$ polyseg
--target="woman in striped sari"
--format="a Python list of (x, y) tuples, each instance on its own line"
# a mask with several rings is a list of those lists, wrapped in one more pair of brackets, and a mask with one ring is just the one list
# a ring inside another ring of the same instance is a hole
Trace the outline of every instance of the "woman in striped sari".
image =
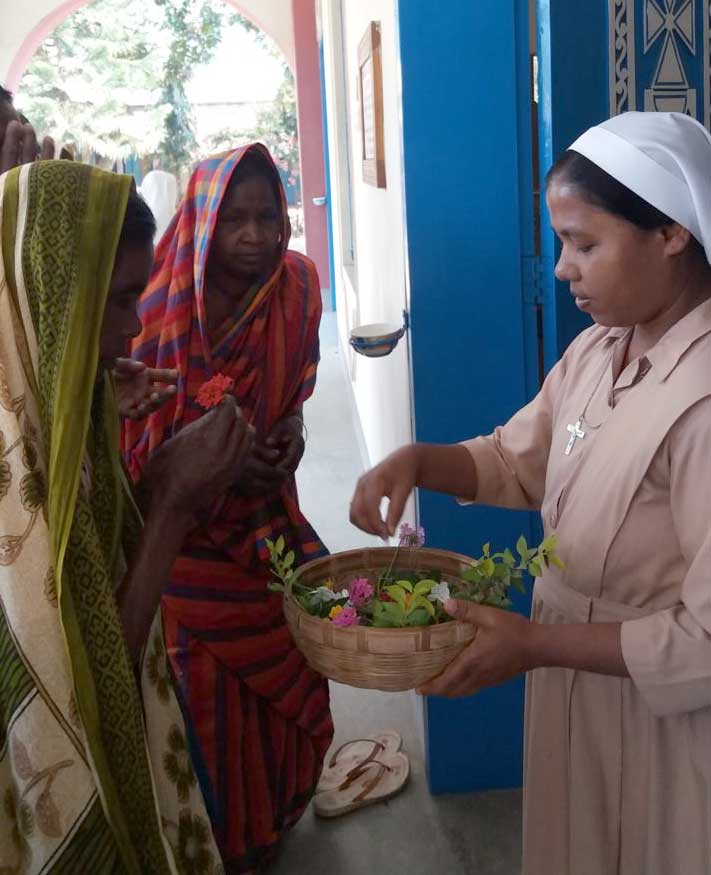
[(178, 396), (142, 423), (128, 423), (123, 437), (131, 474), (138, 479), (148, 459), (164, 441), (203, 413), (196, 397), (205, 381), (219, 374), (231, 382), (233, 394), (256, 430), (255, 448), (242, 479), (186, 539), (163, 598), (163, 618), (171, 662), (189, 720), (190, 748), (228, 874), (258, 871), (272, 857), (279, 838), (301, 816), (313, 793), (332, 734), (327, 683), (308, 668), (286, 628), (280, 597), (268, 591), (269, 559), (265, 541), (282, 537), (301, 562), (326, 552), (299, 509), (294, 474), (303, 452), (301, 406), (314, 389), (321, 304), (318, 276), (310, 259), (288, 250), (290, 227), (284, 194), (275, 165), (264, 146), (256, 145), (202, 162), (193, 174), (185, 198), (159, 246), (153, 276), (138, 306), (144, 329), (133, 345), (133, 356), (152, 366), (179, 370)]
[[(50, 161), (28, 164), (0, 176), (0, 680), (0, 873), (11, 875), (52, 872), (73, 875), (217, 874), (223, 871), (187, 749), (185, 729), (174, 692), (157, 609), (164, 579), (188, 527), (198, 495), (209, 501), (228, 485), (249, 452), (247, 426), (229, 402), (165, 446), (146, 476), (143, 502), (144, 528), (119, 460), (119, 423), (111, 367), (139, 326), (134, 307), (150, 271), (154, 225), (148, 210), (131, 190), (131, 179), (70, 162)], [(143, 696), (137, 683), (138, 662), (146, 639)], [(130, 379), (118, 391), (130, 400)], [(203, 448), (211, 463), (202, 462), (195, 448)]]

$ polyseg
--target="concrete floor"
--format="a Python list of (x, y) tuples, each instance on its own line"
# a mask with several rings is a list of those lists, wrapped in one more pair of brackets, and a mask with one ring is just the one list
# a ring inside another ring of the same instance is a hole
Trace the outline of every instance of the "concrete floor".
[[(286, 840), (281, 855), (269, 875), (382, 875), (470, 875), (516, 875), (520, 872), (521, 794), (515, 791), (432, 797), (427, 788), (423, 758), (419, 700), (411, 693), (390, 694), (359, 690), (332, 683), (332, 706), (336, 731), (334, 745), (392, 727), (400, 732), (411, 763), (411, 780), (403, 792), (388, 803), (374, 805), (334, 821), (319, 820), (310, 809)], [(310, 439), (298, 475), (302, 509), (332, 552), (376, 542), (348, 524), (348, 509), (353, 488), (363, 466), (345, 375), (337, 344), (335, 314), (325, 312), (322, 327), (322, 356), (316, 392), (304, 409)]]

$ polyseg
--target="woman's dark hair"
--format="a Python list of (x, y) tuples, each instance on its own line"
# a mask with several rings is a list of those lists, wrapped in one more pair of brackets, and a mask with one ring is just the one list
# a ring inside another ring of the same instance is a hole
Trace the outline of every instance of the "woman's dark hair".
[(155, 219), (147, 203), (133, 188), (129, 194), (124, 220), (118, 245), (119, 249), (130, 246), (147, 246), (152, 244), (157, 228)]
[(546, 181), (547, 188), (555, 181), (564, 182), (574, 187), (585, 201), (612, 214), (620, 217), (645, 230), (651, 230), (674, 223), (672, 219), (651, 205), (587, 158), (579, 153), (569, 150), (562, 155), (547, 174)]
[(277, 206), (281, 206), (281, 198), (280, 179), (277, 171), (259, 152), (252, 150), (241, 159), (229, 183), (228, 192), (235, 186), (252, 178), (262, 178), (267, 180), (272, 188)]
[[(668, 225), (674, 224), (674, 220), (650, 204), (580, 153), (568, 149), (556, 162), (546, 176), (546, 187), (550, 186), (554, 181), (567, 183), (576, 189), (583, 200), (631, 223), (641, 229), (650, 231)], [(688, 250), (706, 260), (703, 245), (693, 236)]]

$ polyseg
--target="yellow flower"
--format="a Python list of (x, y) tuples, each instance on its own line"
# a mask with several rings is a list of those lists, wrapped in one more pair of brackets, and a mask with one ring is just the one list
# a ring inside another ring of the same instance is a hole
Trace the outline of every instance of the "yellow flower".
[(328, 589), (332, 591), (335, 589), (335, 583), (333, 579), (327, 579), (322, 585)]
[(343, 606), (337, 605), (332, 608), (329, 614), (329, 619), (334, 619), (340, 615), (343, 611)]

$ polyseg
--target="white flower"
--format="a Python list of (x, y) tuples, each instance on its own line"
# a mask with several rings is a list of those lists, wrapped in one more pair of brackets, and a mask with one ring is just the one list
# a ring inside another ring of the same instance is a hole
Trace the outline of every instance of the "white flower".
[(311, 592), (311, 598), (315, 604), (323, 604), (342, 599), (348, 598), (348, 590), (344, 589), (338, 593), (325, 586), (320, 586)]
[(428, 597), (430, 601), (443, 603), (451, 598), (449, 587), (449, 584), (445, 582), (435, 584)]

